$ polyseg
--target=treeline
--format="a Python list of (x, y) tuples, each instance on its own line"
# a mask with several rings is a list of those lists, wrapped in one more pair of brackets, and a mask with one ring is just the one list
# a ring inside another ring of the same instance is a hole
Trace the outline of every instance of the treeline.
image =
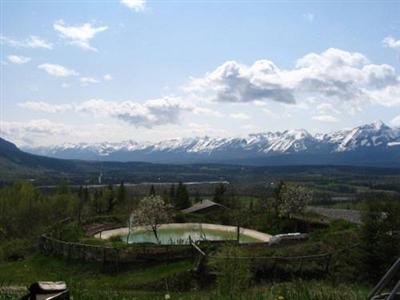
[(78, 199), (77, 195), (70, 193), (66, 187), (60, 187), (57, 192), (51, 195), (45, 196), (36, 189), (30, 183), (22, 182), (0, 189), (0, 259), (16, 259), (23, 256), (35, 246), (38, 236), (45, 231), (51, 225), (59, 221), (72, 216), (77, 212), (78, 204)]
[[(43, 193), (29, 182), (19, 182), (9, 186), (0, 188), (0, 260), (15, 259), (21, 258), (35, 249), (38, 236), (48, 231), (58, 223), (67, 218), (75, 220), (78, 225), (93, 217), (115, 215), (127, 220), (130, 213), (134, 210), (142, 196), (134, 193), (126, 188), (123, 182), (116, 186), (111, 185), (101, 188), (90, 188), (82, 185), (78, 190), (73, 190), (64, 182), (51, 192), (47, 191)], [(201, 199), (199, 194), (191, 197), (186, 185), (180, 183), (176, 185), (171, 185), (169, 189), (164, 188), (160, 195), (154, 186), (150, 186), (147, 193), (153, 195), (159, 194), (167, 204), (174, 208), (178, 211), (189, 206), (195, 201)]]
[[(123, 183), (116, 189), (110, 186), (100, 189), (91, 190), (86, 187), (82, 187), (77, 191), (72, 191), (67, 184), (63, 183), (52, 193), (43, 193), (28, 182), (20, 182), (0, 189), (0, 260), (15, 259), (21, 258), (30, 252), (34, 251), (39, 235), (48, 231), (63, 220), (68, 219), (72, 219), (80, 223), (84, 220), (91, 217), (101, 215), (120, 214), (126, 211), (127, 207), (132, 207), (134, 203), (129, 203), (125, 188)], [(136, 199), (132, 198), (131, 202)]]

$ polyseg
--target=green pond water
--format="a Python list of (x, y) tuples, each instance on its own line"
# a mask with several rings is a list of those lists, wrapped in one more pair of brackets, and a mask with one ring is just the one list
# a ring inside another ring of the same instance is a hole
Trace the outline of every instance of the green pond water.
[[(183, 228), (181, 229), (159, 229), (157, 233), (160, 240), (161, 244), (189, 244), (189, 235), (193, 241), (206, 240), (236, 240), (236, 232), (229, 232), (218, 230), (194, 228), (189, 229), (187, 228)], [(156, 239), (152, 230), (148, 230), (146, 231), (138, 231), (130, 234), (129, 237), (128, 243), (157, 243)], [(240, 239), (239, 239), (241, 243), (253, 243), (260, 242), (260, 240), (251, 237), (240, 233)], [(126, 242), (127, 240), (127, 235), (121, 237), (122, 240)]]

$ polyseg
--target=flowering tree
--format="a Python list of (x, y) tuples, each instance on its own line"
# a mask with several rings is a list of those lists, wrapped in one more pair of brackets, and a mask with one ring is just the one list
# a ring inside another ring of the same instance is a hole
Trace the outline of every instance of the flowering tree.
[(299, 213), (303, 211), (307, 204), (311, 201), (312, 197), (312, 192), (308, 189), (299, 185), (284, 183), (279, 191), (277, 207), (280, 216), (286, 216), (290, 218), (293, 214)]
[(153, 232), (158, 243), (160, 242), (157, 232), (160, 225), (169, 221), (170, 217), (168, 212), (168, 208), (165, 203), (160, 196), (149, 196), (144, 198), (140, 201), (139, 206), (132, 213), (130, 217), (129, 226), (129, 232), (136, 226), (146, 226), (150, 228)]

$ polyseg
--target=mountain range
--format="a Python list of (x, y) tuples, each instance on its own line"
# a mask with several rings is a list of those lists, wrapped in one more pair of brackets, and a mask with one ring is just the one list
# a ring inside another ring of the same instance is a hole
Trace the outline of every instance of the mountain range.
[(253, 165), (349, 165), (395, 167), (400, 167), (400, 128), (393, 128), (379, 121), (353, 128), (329, 133), (311, 134), (303, 129), (251, 134), (242, 138), (235, 137), (227, 138), (198, 137), (167, 140), (153, 143), (149, 142), (140, 143), (132, 140), (115, 143), (108, 142), (89, 144), (90, 143), (67, 144), (44, 147), (26, 147), (22, 150), (35, 154), (57, 158), (124, 162), (131, 161), (137, 161), (159, 163), (219, 163)]

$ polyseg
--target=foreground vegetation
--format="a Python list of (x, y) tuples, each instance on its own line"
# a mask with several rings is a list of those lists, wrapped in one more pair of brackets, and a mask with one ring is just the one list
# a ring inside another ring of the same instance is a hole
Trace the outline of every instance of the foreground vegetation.
[[(170, 294), (171, 299), (233, 299), (219, 288), (210, 287), (206, 289), (202, 289), (194, 283), (188, 270), (192, 262), (186, 261), (143, 268), (111, 274), (103, 273), (99, 267), (94, 265), (83, 265), (67, 263), (53, 258), (44, 257), (40, 255), (34, 255), (22, 261), (5, 263), (0, 266), (0, 289), (5, 287), (0, 294), (0, 299), (19, 299), (18, 297), (25, 293), (25, 287), (39, 278), (46, 278), (46, 280), (63, 280), (67, 282), (74, 299), (164, 299), (165, 294)], [(302, 300), (313, 299), (320, 300), (339, 299), (354, 300), (365, 299), (369, 288), (364, 285), (340, 284), (327, 280), (323, 281), (317, 280), (295, 280), (291, 282), (271, 283), (258, 284), (248, 289), (240, 297), (241, 299)]]

